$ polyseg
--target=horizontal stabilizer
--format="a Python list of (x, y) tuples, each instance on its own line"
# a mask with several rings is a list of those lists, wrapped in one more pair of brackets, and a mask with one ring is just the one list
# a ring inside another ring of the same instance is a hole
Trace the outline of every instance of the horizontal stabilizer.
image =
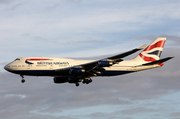
[(159, 64), (167, 61), (175, 57), (168, 57), (166, 58), (152, 62), (144, 64), (141, 65), (145, 66), (150, 65)]

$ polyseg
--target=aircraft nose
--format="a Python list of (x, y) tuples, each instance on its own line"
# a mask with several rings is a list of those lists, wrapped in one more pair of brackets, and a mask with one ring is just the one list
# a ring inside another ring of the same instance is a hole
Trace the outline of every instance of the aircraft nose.
[(5, 64), (4, 69), (8, 71), (9, 69), (7, 64), (6, 66)]

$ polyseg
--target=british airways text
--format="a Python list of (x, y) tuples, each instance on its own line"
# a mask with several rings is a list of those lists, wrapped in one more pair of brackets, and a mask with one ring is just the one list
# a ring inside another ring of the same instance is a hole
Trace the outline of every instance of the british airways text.
[(54, 65), (52, 64), (57, 65), (69, 65), (69, 63), (67, 62), (37, 62), (37, 65)]

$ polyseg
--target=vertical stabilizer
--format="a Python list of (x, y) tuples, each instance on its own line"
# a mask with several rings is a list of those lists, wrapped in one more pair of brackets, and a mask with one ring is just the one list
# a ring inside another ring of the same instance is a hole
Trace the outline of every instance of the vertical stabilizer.
[(164, 46), (166, 41), (166, 38), (157, 38), (157, 39), (143, 50), (134, 60), (136, 60), (146, 62), (152, 62), (158, 60), (159, 60), (160, 57)]

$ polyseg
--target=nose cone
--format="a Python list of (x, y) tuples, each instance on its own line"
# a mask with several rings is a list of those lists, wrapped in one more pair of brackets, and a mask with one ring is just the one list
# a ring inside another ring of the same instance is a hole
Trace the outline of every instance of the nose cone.
[(8, 65), (4, 66), (4, 69), (8, 71), (9, 71)]

